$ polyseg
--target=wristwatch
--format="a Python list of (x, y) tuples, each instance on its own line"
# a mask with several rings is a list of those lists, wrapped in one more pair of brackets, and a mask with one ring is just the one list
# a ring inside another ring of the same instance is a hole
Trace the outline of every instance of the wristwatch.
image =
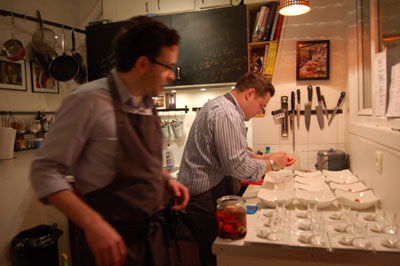
[(278, 166), (276, 162), (272, 160), (269, 160), (271, 165), (272, 171), (277, 171), (278, 170)]

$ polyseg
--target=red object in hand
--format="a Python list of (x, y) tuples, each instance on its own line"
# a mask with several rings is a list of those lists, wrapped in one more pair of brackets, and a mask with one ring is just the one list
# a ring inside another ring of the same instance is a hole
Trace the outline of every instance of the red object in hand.
[(295, 164), (293, 163), (297, 160), (287, 157), (287, 162), (286, 166), (291, 166), (293, 164)]

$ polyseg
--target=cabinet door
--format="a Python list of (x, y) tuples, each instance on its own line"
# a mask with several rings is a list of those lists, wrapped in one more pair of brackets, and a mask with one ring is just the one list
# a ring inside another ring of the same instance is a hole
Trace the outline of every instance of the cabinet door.
[(183, 11), (193, 11), (195, 7), (194, 0), (152, 0), (153, 12), (153, 13), (158, 14), (162, 14), (178, 12)]
[(230, 0), (199, 0), (199, 8), (205, 8), (221, 6), (226, 6), (230, 5)]
[(116, 10), (117, 20), (122, 21), (122, 20), (126, 20), (134, 16), (143, 15), (145, 15), (152, 12), (152, 4), (151, 0), (134, 0), (136, 1), (128, 0), (117, 0), (116, 3)]
[(175, 80), (172, 85), (177, 86), (188, 85), (224, 83), (236, 82), (241, 75), (247, 72), (248, 51), (247, 46), (246, 6), (239, 6), (184, 13), (176, 14), (172, 14), (172, 27), (178, 31), (181, 37), (179, 54), (177, 67), (181, 68), (180, 79)]

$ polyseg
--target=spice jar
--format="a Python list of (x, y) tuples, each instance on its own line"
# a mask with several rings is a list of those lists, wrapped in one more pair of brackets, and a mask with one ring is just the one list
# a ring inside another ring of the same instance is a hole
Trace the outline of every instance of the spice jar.
[(247, 230), (246, 223), (246, 210), (245, 199), (238, 196), (228, 195), (217, 199), (217, 216), (218, 236), (222, 238), (229, 239), (238, 239), (243, 238), (246, 234)]

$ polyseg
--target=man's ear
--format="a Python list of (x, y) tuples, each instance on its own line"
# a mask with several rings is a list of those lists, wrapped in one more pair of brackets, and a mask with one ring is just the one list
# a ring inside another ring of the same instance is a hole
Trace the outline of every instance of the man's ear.
[(245, 99), (248, 100), (253, 96), (255, 95), (255, 89), (253, 88), (249, 88), (245, 93)]
[(134, 65), (134, 66), (140, 74), (143, 74), (149, 67), (151, 63), (149, 59), (145, 56), (140, 56), (136, 61)]

